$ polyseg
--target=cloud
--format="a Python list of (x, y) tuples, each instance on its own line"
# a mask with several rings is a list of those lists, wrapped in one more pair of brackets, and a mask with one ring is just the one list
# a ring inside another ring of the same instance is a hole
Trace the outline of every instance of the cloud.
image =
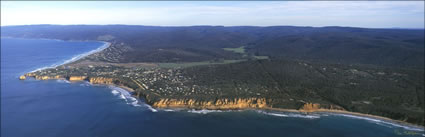
[(200, 25), (223, 25), (227, 26), (248, 25), (262, 26), (281, 25), (310, 26), (336, 26), (375, 27), (375, 28), (392, 27), (424, 28), (424, 1), (409, 1), (405, 2), (393, 1), (363, 1), (359, 2), (341, 1), (314, 1), (264, 2), (196, 2), (192, 3), (188, 2), (174, 2), (170, 4), (162, 2), (102, 2), (98, 4), (90, 2), (32, 2), (28, 4), (24, 2), (12, 2), (4, 3), (2, 0), (1, 15), (1, 25), (8, 25), (37, 24), (120, 24), (143, 25), (177, 26)]

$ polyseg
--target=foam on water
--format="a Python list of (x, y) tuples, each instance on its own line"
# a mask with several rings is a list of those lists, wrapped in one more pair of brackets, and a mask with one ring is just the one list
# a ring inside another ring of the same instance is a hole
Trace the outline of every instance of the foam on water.
[(417, 131), (424, 131), (424, 129), (420, 128), (407, 126), (391, 122), (383, 120), (381, 120), (373, 118), (358, 116), (346, 114), (332, 114), (338, 116), (342, 116), (350, 118), (360, 119), (375, 123), (379, 125), (385, 126), (388, 127), (395, 127), (402, 128), (406, 130)]
[(200, 110), (196, 110), (192, 109), (193, 110), (189, 110), (186, 112), (201, 114), (205, 114), (215, 112), (224, 112), (221, 110), (208, 110), (204, 109)]
[(173, 112), (177, 110), (169, 109), (162, 109), (162, 111), (171, 112)]
[(110, 86), (108, 87), (112, 89), (111, 93), (115, 95), (116, 96), (117, 96), (125, 101), (126, 103), (131, 105), (137, 107), (141, 106), (139, 102), (135, 97), (131, 96), (131, 94), (126, 90), (118, 87), (112, 86)]
[(259, 110), (256, 112), (260, 113), (273, 116), (284, 117), (300, 118), (315, 119), (320, 118), (320, 115), (315, 115), (317, 114), (311, 115), (304, 114), (288, 113), (279, 113), (267, 112)]
[(147, 104), (144, 104), (145, 108), (146, 107), (153, 112), (157, 112), (159, 111), (155, 109), (151, 106)]
[(56, 79), (56, 82), (61, 83), (70, 83), (70, 81), (62, 79), (58, 79), (57, 81)]
[(97, 52), (101, 51), (109, 47), (110, 45), (110, 43), (106, 42), (101, 42), (104, 43), (103, 45), (98, 48), (81, 54), (73, 56), (72, 58), (64, 61), (53, 64), (52, 65), (39, 68), (38, 68), (34, 70), (29, 72), (34, 72), (46, 69), (53, 68), (57, 67), (58, 66), (66, 64), (71, 63), (78, 60), (91, 54), (93, 54)]
[(112, 90), (111, 92), (115, 95), (118, 95), (120, 93), (116, 90)]

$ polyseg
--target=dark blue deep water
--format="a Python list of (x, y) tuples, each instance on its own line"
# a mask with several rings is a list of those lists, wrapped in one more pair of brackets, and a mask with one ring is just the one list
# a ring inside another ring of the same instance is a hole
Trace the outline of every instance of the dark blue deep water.
[(85, 83), (70, 83), (66, 81), (55, 80), (41, 81), (30, 79), (23, 81), (18, 80), (19, 76), (30, 71), (55, 64), (59, 64), (80, 54), (97, 49), (105, 43), (97, 42), (68, 42), (52, 40), (38, 40), (2, 38), (1, 43), (1, 137), (114, 137), (137, 136), (153, 137), (160, 136), (193, 137), (216, 137), (220, 136), (239, 137), (295, 136), (310, 137), (385, 137), (408, 136), (423, 136), (424, 132), (410, 129), (382, 121), (364, 118), (321, 113), (321, 114), (304, 115), (293, 113), (269, 112), (251, 110), (247, 111), (216, 112), (179, 110), (181, 111), (163, 110), (153, 111), (141, 101), (137, 104), (129, 98), (122, 98), (120, 90), (112, 87), (102, 86), (95, 86)]

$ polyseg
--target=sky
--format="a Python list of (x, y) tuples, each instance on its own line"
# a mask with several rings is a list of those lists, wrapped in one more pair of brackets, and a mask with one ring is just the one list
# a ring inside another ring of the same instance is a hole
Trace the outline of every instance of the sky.
[(373, 28), (424, 28), (424, 1), (316, 1), (252, 1), (248, 2), (236, 1), (175, 1), (171, 2), (163, 1), (156, 2), (150, 1), (111, 1), (107, 2), (85, 1), (1, 1), (1, 26), (16, 25), (47, 24), (58, 24), (62, 25), (81, 24), (98, 24), (102, 25), (113, 24), (141, 25), (160, 26), (182, 26), (205, 25), (236, 26), (311, 26), (315, 27), (332, 26), (343, 26)]

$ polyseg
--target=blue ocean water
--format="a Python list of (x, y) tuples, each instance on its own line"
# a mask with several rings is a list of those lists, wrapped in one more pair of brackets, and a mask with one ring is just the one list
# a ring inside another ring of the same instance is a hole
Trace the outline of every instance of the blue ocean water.
[(141, 101), (135, 101), (130, 97), (125, 96), (125, 91), (119, 88), (103, 86), (94, 86), (84, 82), (70, 83), (66, 81), (56, 80), (41, 81), (30, 79), (24, 81), (18, 80), (19, 76), (35, 69), (62, 63), (80, 54), (86, 53), (100, 47), (105, 43), (95, 42), (68, 42), (51, 40), (18, 39), (8, 38), (1, 38), (1, 137), (114, 137), (135, 136), (158, 137), (168, 136), (179, 137), (210, 137), (225, 136), (234, 137), (238, 136), (251, 137), (283, 136), (318, 137), (386, 137), (409, 136), (423, 136), (424, 132), (419, 129), (412, 129), (379, 120), (336, 114), (322, 113), (307, 115), (292, 113), (258, 111), (254, 110), (242, 111), (228, 111), (224, 112), (200, 110), (154, 110)]

